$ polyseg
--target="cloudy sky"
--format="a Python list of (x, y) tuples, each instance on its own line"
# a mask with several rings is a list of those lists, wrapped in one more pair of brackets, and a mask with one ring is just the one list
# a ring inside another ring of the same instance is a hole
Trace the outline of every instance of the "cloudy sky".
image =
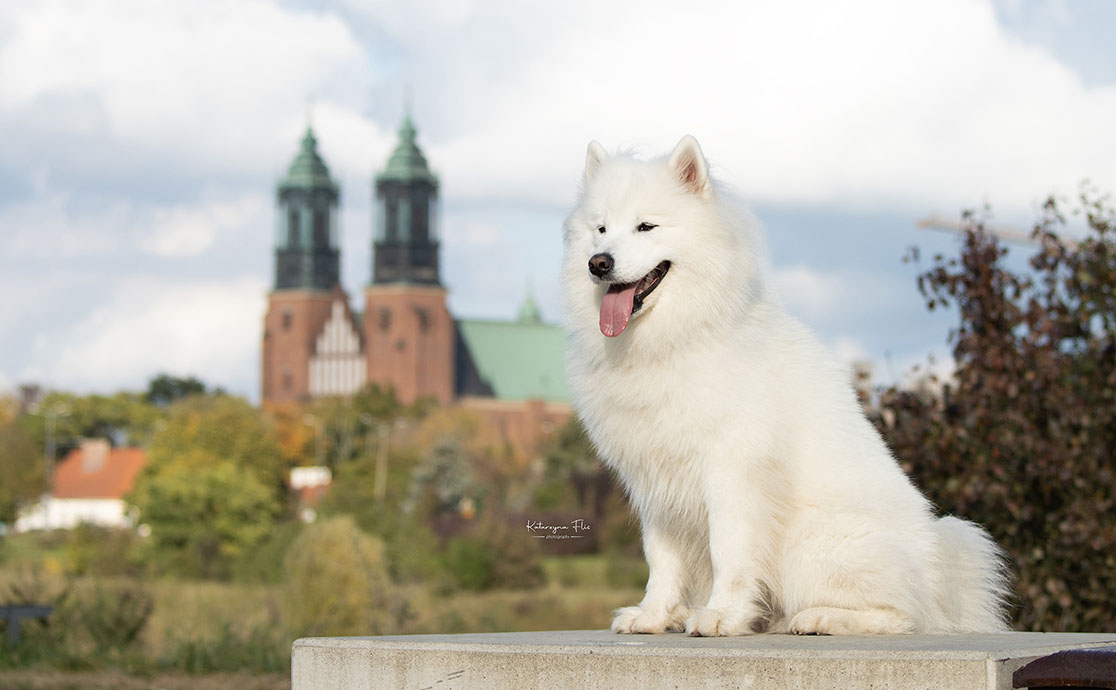
[(561, 221), (573, 200), (588, 140), (657, 155), (688, 132), (698, 137), (717, 175), (740, 189), (766, 228), (775, 277), (785, 303), (844, 357), (873, 360), (878, 379), (893, 379), (932, 353), (943, 356), (949, 317), (926, 314), (914, 286), (915, 268), (900, 261), (906, 247), (919, 244), (926, 254), (955, 248), (954, 237), (914, 229), (917, 218), (991, 203), (996, 221), (1026, 227), (1046, 194), (1072, 195), (1083, 178), (1116, 193), (1116, 54), (1110, 42), (1116, 3), (994, 0), (721, 2), (470, 1), (6, 0), (0, 9), (0, 391), (26, 381), (81, 392), (141, 388), (156, 371), (189, 374), (257, 399), (261, 322), (273, 271), (274, 190), (309, 119), (342, 192), (343, 282), (353, 295), (370, 279), (371, 177), (391, 152), (408, 92), (422, 145), (442, 181), (444, 278), (458, 316), (512, 317), (530, 285), (549, 321), (562, 315), (558, 274)]

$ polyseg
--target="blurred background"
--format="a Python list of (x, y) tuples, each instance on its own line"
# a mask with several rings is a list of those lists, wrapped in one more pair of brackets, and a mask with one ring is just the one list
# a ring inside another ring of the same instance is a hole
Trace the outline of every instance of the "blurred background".
[(561, 224), (576, 195), (587, 142), (658, 156), (688, 133), (699, 138), (716, 176), (739, 190), (766, 230), (771, 276), (785, 304), (851, 366), (865, 407), (910, 474), (942, 509), (982, 521), (1012, 553), (1018, 582), (1014, 624), (1028, 630), (1112, 630), (1113, 546), (1116, 277), (1109, 192), (1116, 188), (1116, 55), (1107, 44), (1116, 6), (1102, 0), (724, 3), (304, 2), (13, 1), (0, 6), (0, 581), (5, 616), (0, 678), (15, 687), (194, 687), (207, 683), (283, 688), (295, 636), (606, 627), (611, 609), (638, 601), (646, 578), (637, 523), (570, 412), (562, 365)]

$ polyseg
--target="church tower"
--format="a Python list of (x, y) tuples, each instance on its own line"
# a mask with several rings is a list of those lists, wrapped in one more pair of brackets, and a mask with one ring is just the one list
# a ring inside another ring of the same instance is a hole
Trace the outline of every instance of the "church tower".
[(364, 340), (369, 381), (393, 388), (401, 401), (408, 403), (429, 396), (444, 404), (452, 402), (454, 394), (455, 325), (446, 307), (446, 291), (440, 281), (437, 226), (438, 182), (416, 142), (416, 130), (408, 115), (399, 130), (399, 141), (384, 170), (374, 180), (375, 204), (373, 238), (372, 280), (365, 291)]
[(309, 126), (301, 142), (301, 147), (284, 178), (278, 183), (277, 194), (274, 283), (265, 317), (261, 380), (262, 400), (268, 402), (292, 402), (306, 399), (310, 396), (309, 363), (315, 352), (315, 340), (331, 315), (331, 305), (339, 289), (339, 247), (337, 225), (338, 186), (331, 178), (327, 167), (317, 151), (317, 142)]

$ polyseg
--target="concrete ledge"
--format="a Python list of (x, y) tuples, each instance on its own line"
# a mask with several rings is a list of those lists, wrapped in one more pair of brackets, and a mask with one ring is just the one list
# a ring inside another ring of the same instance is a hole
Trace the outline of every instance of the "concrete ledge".
[(1012, 672), (1033, 659), (1067, 649), (1116, 644), (1116, 634), (1013, 633), (964, 636), (822, 637), (763, 635), (735, 638), (692, 638), (682, 634), (654, 635), (619, 635), (604, 631), (562, 631), (554, 632), (399, 636), (352, 638), (308, 638), (295, 641), (292, 654), (292, 690), (372, 689), (439, 690), (544, 688), (548, 690), (635, 688), (781, 688), (837, 689), (926, 688), (960, 690), (1010, 690)]

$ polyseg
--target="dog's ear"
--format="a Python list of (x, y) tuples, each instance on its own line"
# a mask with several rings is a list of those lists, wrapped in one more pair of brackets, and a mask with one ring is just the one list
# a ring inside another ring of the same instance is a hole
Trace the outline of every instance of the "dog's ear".
[(695, 138), (690, 135), (686, 135), (677, 144), (670, 157), (669, 166), (677, 178), (687, 190), (703, 198), (712, 198), (712, 188), (708, 175), (708, 165), (699, 145)]
[(591, 179), (596, 173), (604, 161), (608, 158), (608, 154), (602, 145), (595, 140), (592, 140), (587, 147), (584, 177), (586, 180)]

